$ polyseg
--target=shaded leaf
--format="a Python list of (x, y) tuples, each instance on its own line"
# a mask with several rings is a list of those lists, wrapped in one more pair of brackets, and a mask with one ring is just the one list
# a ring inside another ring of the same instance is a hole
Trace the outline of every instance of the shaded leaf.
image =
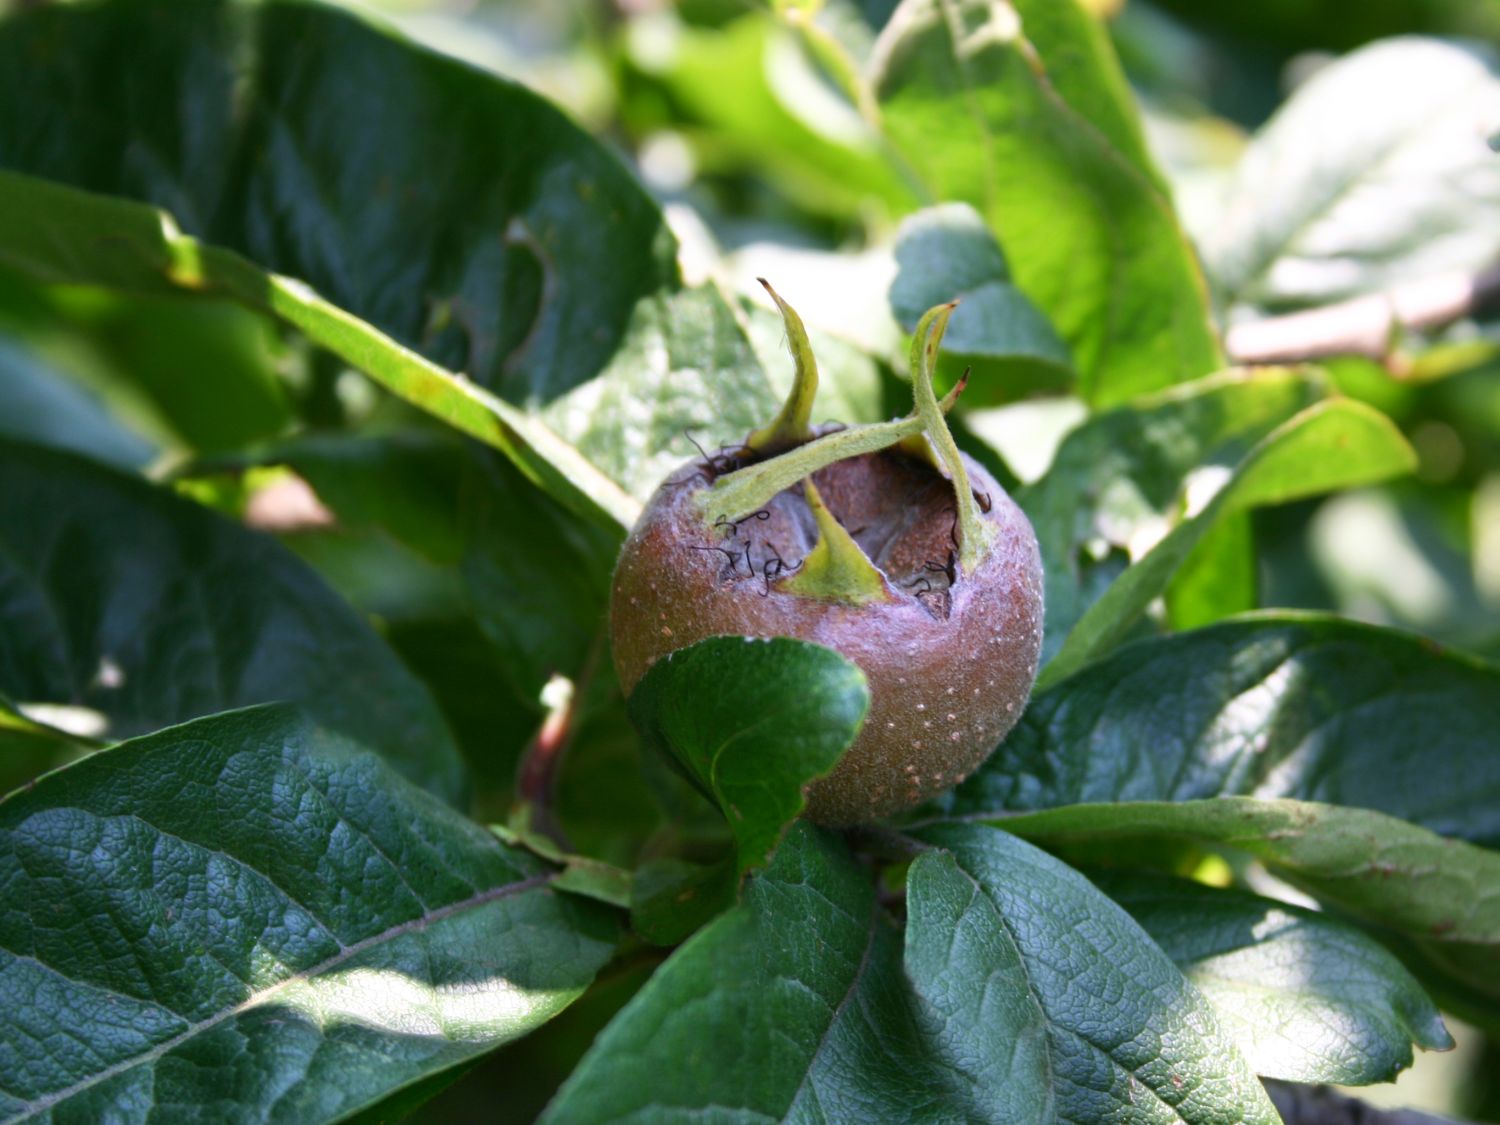
[(50, 776), (0, 805), (1, 988), (15, 1017), (5, 1023), (0, 1108), (8, 1115), (139, 1120), (160, 1111), (248, 1122), (283, 1115), (303, 1121), (336, 1120), (409, 1083), (519, 1036), (568, 1005), (612, 953), (614, 933), (608, 914), (549, 890), (550, 870), (394, 777), (371, 755), (314, 728), (285, 708), (264, 708), (211, 717), (124, 744)]
[[(1031, 1054), (1021, 1098), (1038, 1120), (1050, 1119), (1038, 1110), (1051, 1098), (1059, 1121), (1274, 1122), (1278, 1120), (1254, 1075), (1220, 1028), (1211, 1007), (1131, 918), (1073, 869), (1012, 835), (981, 825), (932, 825), (915, 833), (920, 841), (946, 850), (988, 906), (955, 932), (949, 943), (984, 937), (974, 956), (960, 960), (956, 943), (948, 992), (976, 998), (989, 987), (1024, 988), (1041, 1014), (1046, 1046), (1037, 1052), (1035, 1014), (1029, 1012), (1023, 1026), (1029, 1030), (1017, 1047)], [(970, 1066), (1002, 1045), (984, 1045), (989, 1027), (970, 1018), (971, 1040), (964, 1055)], [(946, 1028), (952, 1035), (962, 1023)]]
[(383, 753), (406, 776), (452, 800), (464, 785), (462, 765), (433, 699), (359, 616), (278, 543), (142, 481), (62, 453), (0, 440), (0, 621), (0, 690), (21, 703), (56, 703), (92, 708), (107, 718), (110, 737), (124, 737), (237, 706), (279, 700), (301, 703), (318, 720)]
[(1208, 500), (1109, 586), (1081, 617), (1037, 680), (1040, 687), (1051, 684), (1112, 647), (1156, 597), (1160, 595), (1219, 520), (1253, 508), (1371, 483), (1413, 470), (1417, 457), (1395, 425), (1382, 413), (1352, 400), (1335, 399), (1309, 406), (1256, 444)]
[(1144, 149), (1127, 89), (1100, 28), (1074, 4), (1039, 0), (904, 0), (878, 41), (872, 66), (884, 130), (934, 197), (974, 205), (1001, 242), (1021, 289), (1042, 309), (1072, 351), (1084, 398), (1101, 406), (1205, 374), (1219, 366), (1219, 351), (1208, 317), (1206, 292), (1191, 251)]
[(805, 807), (804, 787), (830, 772), (858, 733), (869, 704), (869, 692), (862, 671), (831, 649), (788, 638), (717, 637), (672, 653), (655, 664), (637, 686), (628, 701), (631, 718), (647, 742), (673, 759), (723, 813), (736, 837), (740, 870), (764, 865), (788, 825)]
[(0, 400), (6, 404), (0, 415), (0, 436), (66, 450), (124, 469), (140, 469), (156, 455), (152, 444), (112, 415), (107, 406), (84, 387), (65, 378), (16, 342), (0, 338)]
[(1500, 165), (1487, 141), (1500, 114), (1500, 65), (1493, 51), (1481, 45), (1408, 37), (1374, 43), (1326, 66), (1301, 86), (1251, 143), (1235, 173), (1226, 203), (1203, 239), (1210, 271), (1223, 304), (1274, 310), (1328, 303), (1448, 271), (1475, 272), (1490, 265), (1500, 249)]
[(1000, 751), (939, 805), (949, 814), (963, 816), (1097, 802), (1190, 800), (1219, 796), (1289, 797), (1374, 809), (1470, 842), (1500, 848), (1500, 762), (1494, 752), (1495, 731), (1500, 728), (1500, 669), (1413, 636), (1320, 615), (1278, 614), (1241, 619), (1192, 633), (1134, 644), (1036, 696)]
[(1412, 1062), (1412, 1043), (1426, 1050), (1447, 1050), (1454, 1044), (1432, 1002), (1394, 956), (1361, 931), (1322, 914), (1242, 892), (1208, 887), (1190, 881), (1144, 875), (1100, 872), (1093, 881), (1130, 913), (1206, 998), (1257, 1074), (1289, 1081), (1354, 1085), (1391, 1081)]

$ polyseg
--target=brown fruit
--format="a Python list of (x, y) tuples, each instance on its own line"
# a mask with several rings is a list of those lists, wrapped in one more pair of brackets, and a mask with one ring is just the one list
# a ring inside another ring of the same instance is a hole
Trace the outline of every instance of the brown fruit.
[[(953, 448), (928, 382), (922, 420), (882, 425), (911, 431), (880, 448), (830, 461), (818, 450), (836, 444), (858, 450), (863, 437), (837, 427), (815, 432), (794, 418), (792, 440), (766, 429), (726, 454), (687, 463), (663, 482), (625, 543), (613, 579), (610, 614), (615, 666), (627, 695), (655, 661), (675, 650), (715, 635), (791, 636), (835, 649), (859, 666), (867, 677), (872, 703), (862, 730), (833, 773), (813, 783), (808, 792), (808, 816), (825, 825), (850, 825), (900, 812), (958, 783), (983, 761), (1017, 721), (1036, 675), (1042, 632), (1042, 577), (1037, 542), (1026, 518), (985, 469)], [(802, 378), (811, 360), (794, 314), (783, 306)], [(927, 380), (946, 316), (934, 309), (937, 325), (916, 380)], [(788, 463), (812, 482), (770, 492), (785, 476)], [(951, 470), (945, 476), (932, 462), (942, 459)]]

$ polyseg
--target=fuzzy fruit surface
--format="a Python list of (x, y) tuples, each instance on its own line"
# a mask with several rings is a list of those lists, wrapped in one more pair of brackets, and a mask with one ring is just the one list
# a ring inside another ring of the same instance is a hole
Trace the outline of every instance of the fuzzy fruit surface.
[(924, 462), (894, 450), (839, 461), (812, 475), (825, 504), (883, 574), (886, 599), (860, 604), (802, 596), (781, 588), (818, 539), (812, 512), (800, 489), (784, 490), (761, 510), (732, 524), (710, 525), (695, 497), (710, 484), (701, 462), (685, 463), (659, 488), (623, 547), (614, 576), (610, 610), (614, 660), (621, 685), (628, 695), (652, 664), (669, 653), (712, 636), (793, 637), (833, 648), (863, 669), (872, 701), (865, 724), (836, 769), (808, 790), (808, 816), (829, 827), (857, 824), (902, 811), (957, 784), (985, 759), (1019, 718), (1036, 674), (1042, 635), (1042, 572), (1036, 539), (1029, 522), (985, 469), (964, 457), (973, 491), (989, 506), (983, 517), (998, 533), (972, 573), (961, 573), (954, 559), (957, 536), (952, 482)]

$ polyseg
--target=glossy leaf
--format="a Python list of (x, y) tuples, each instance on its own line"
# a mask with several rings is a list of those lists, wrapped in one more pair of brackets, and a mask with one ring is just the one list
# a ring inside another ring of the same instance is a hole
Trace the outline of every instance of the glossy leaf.
[[(967, 996), (969, 1005), (991, 988), (1024, 989), (1041, 1013), (1046, 1045), (1037, 1053), (1035, 1015), (1028, 1014), (1015, 1057), (1031, 1054), (1022, 1089), (1015, 1092), (1035, 1120), (1049, 1120), (1042, 1110), (1050, 1099), (1060, 1121), (1277, 1122), (1277, 1118), (1253, 1074), (1220, 1027), (1211, 1007), (1140, 927), (1076, 871), (1012, 835), (981, 825), (950, 824), (929, 826), (916, 834), (921, 841), (946, 850), (987, 906), (955, 932), (949, 993)], [(947, 1034), (971, 1028), (965, 1065), (972, 1066), (1006, 1043), (986, 1044), (988, 1025), (952, 1013)], [(974, 956), (960, 958), (967, 941), (984, 937)]]
[(1288, 797), (1374, 809), (1469, 842), (1500, 848), (1500, 762), (1494, 752), (1495, 731), (1500, 728), (1500, 669), (1416, 637), (1320, 615), (1278, 614), (1244, 618), (1193, 633), (1139, 642), (1036, 696), (1000, 751), (940, 805), (947, 813), (963, 816), (1098, 802), (1181, 801), (1221, 796)]
[(946, 1075), (929, 1063), (901, 976), (899, 931), (877, 906), (870, 878), (837, 838), (801, 822), (789, 832), (769, 870), (749, 881), (742, 903), (709, 924), (679, 949), (600, 1035), (541, 1119), (549, 1125), (586, 1125), (591, 1122), (648, 1121), (665, 1125), (690, 1122), (955, 1121), (955, 1114), (944, 1102)]
[(615, 935), (608, 913), (550, 890), (550, 871), (398, 779), (367, 753), (312, 727), (285, 708), (263, 708), (212, 717), (123, 744), (58, 773), (0, 804), (0, 961), (0, 989), (12, 1014), (0, 1032), (0, 1111), (11, 1117), (139, 1121), (164, 1113), (234, 1121), (339, 1119), (404, 1086), (516, 1037), (565, 1008), (610, 956)]
[(1500, 853), (1448, 838), (1383, 814), (1361, 809), (1286, 799), (1270, 800), (1223, 796), (1210, 800), (1073, 805), (1008, 817), (1002, 821), (1007, 831), (1049, 844), (1167, 838), (1225, 845), (1249, 852), (1282, 877), (1348, 913), (1413, 936), (1487, 947), (1500, 946)]
[(1482, 45), (1406, 37), (1372, 44), (1322, 69), (1302, 86), (1253, 140), (1234, 175), (1226, 203), (1203, 240), (1210, 270), (1224, 305), (1274, 310), (1335, 301), (1450, 271), (1473, 273), (1489, 266), (1500, 251), (1500, 170), (1488, 141), (1500, 111), (1500, 59)]
[(1040, 306), (1071, 350), (1085, 398), (1101, 406), (1206, 374), (1220, 365), (1202, 278), (1156, 173), (1145, 156), (1129, 95), (1101, 30), (1077, 5), (1041, 0), (904, 0), (879, 38), (872, 63), (884, 130), (934, 198), (974, 205), (1001, 242), (1021, 289)]
[(0, 622), (0, 690), (21, 703), (57, 703), (91, 708), (105, 717), (110, 738), (151, 731), (193, 717), (255, 703), (283, 700), (301, 703), (320, 721), (382, 752), (406, 777), (455, 800), (464, 782), (456, 750), (432, 699), (363, 620), (279, 544), (148, 483), (59, 452), (0, 441)]
[(788, 638), (717, 637), (706, 640), (658, 660), (633, 691), (629, 701), (631, 718), (648, 743), (672, 758), (724, 814), (736, 839), (741, 870), (764, 865), (789, 823), (805, 808), (804, 790), (810, 782), (830, 772), (858, 733), (870, 701), (863, 672), (831, 649)]
[(1136, 920), (1206, 998), (1257, 1074), (1289, 1081), (1354, 1085), (1391, 1081), (1412, 1062), (1412, 1044), (1427, 1050), (1446, 1050), (1454, 1044), (1431, 1000), (1396, 958), (1366, 934), (1326, 915), (1246, 893), (1166, 877), (1101, 872), (1094, 881)]
[(1306, 371), (1282, 368), (1225, 372), (1189, 385), (1142, 398), (1086, 420), (1063, 440), (1046, 475), (1016, 496), (1036, 531), (1044, 565), (1046, 610), (1044, 658), (1053, 656), (1078, 620), (1126, 566), (1165, 534), (1196, 469), (1238, 461), (1254, 443), (1323, 395), (1323, 384)]
[(893, 312), (904, 331), (914, 332), (922, 315), (933, 306), (959, 300), (943, 340), (943, 349), (950, 363), (970, 364), (976, 368), (964, 401), (1004, 401), (1040, 386), (1066, 386), (1071, 380), (1071, 359), (1050, 323), (1015, 284), (1002, 251), (976, 211), (965, 203), (951, 203), (929, 208), (907, 219), (898, 232), (895, 254), (898, 271), (889, 294)]
[(1050, 685), (1115, 645), (1155, 598), (1160, 596), (1219, 520), (1251, 509), (1376, 482), (1413, 470), (1417, 456), (1388, 417), (1359, 402), (1339, 399), (1316, 404), (1286, 422), (1254, 446), (1202, 508), (1174, 528), (1161, 542), (1119, 576), (1081, 617), (1037, 680), (1040, 686)]

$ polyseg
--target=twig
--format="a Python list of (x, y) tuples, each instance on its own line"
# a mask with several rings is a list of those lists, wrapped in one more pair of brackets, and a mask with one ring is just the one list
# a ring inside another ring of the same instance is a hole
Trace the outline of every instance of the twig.
[(603, 649), (604, 635), (601, 629), (591, 645), (577, 680), (566, 693), (548, 712), (539, 730), (522, 754), (517, 773), (516, 794), (519, 807), (517, 812), (530, 831), (545, 836), (567, 852), (572, 849), (552, 808), (552, 799), (560, 764), (576, 733), (580, 709), (595, 677)]
[(1293, 362), (1337, 355), (1359, 355), (1382, 361), (1391, 356), (1401, 329), (1421, 330), (1439, 327), (1472, 313), (1500, 298), (1500, 265), (1476, 274), (1448, 273), (1406, 283), (1383, 292), (1282, 316), (1273, 317), (1231, 328), (1225, 340), (1230, 357), (1238, 363)]

